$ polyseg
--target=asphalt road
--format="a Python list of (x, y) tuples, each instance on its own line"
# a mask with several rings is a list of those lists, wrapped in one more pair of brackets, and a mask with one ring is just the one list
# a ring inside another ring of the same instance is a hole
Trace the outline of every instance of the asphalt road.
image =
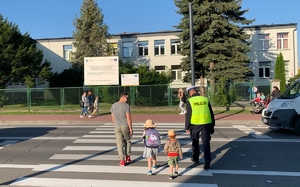
[(162, 151), (158, 156), (158, 169), (153, 171), (154, 176), (147, 176), (147, 160), (142, 157), (143, 145), (141, 138), (143, 128), (141, 123), (134, 123), (134, 134), (132, 138), (132, 163), (124, 167), (120, 167), (115, 144), (113, 129), (111, 124), (97, 125), (92, 124), (86, 125), (46, 125), (22, 126), (4, 125), (0, 126), (0, 174), (0, 186), (74, 187), (128, 186), (133, 187), (145, 186), (168, 187), (268, 187), (298, 187), (300, 183), (300, 158), (299, 146), (300, 142), (299, 136), (290, 131), (281, 131), (269, 128), (260, 123), (252, 124), (240, 124), (236, 122), (235, 124), (221, 123), (217, 126), (211, 142), (213, 159), (210, 170), (203, 170), (203, 159), (200, 159), (200, 164), (193, 164), (190, 160), (191, 143), (189, 137), (183, 130), (182, 123), (160, 123), (157, 128), (162, 137), (162, 143), (165, 143), (167, 130), (171, 128), (175, 129), (178, 133), (177, 137), (181, 142), (184, 154), (184, 158), (180, 160), (179, 171), (180, 176), (172, 180), (168, 179), (169, 170), (166, 164), (167, 158)]

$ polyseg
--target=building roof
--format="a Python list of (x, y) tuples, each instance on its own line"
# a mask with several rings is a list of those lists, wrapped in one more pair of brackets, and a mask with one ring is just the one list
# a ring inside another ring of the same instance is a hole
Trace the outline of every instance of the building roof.
[[(156, 34), (163, 33), (167, 34), (174, 33), (178, 33), (183, 32), (180, 30), (161, 30), (163, 31), (149, 32), (145, 32), (141, 33), (137, 32), (127, 32), (115, 34), (112, 34), (113, 37), (119, 37), (117, 36), (123, 37), (121, 36), (139, 35), (143, 35)], [(273, 24), (264, 24), (256, 25), (242, 26), (242, 28), (249, 29), (253, 28), (256, 29), (266, 27), (280, 27), (293, 26), (297, 27), (297, 23), (293, 23), (279, 24), (275, 24), (271, 23)], [(38, 40), (72, 40), (75, 38), (73, 37), (61, 37), (59, 38), (47, 38), (35, 39)]]

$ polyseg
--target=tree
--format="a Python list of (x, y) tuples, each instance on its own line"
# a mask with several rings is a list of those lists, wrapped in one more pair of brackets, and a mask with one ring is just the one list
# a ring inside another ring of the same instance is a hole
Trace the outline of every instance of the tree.
[[(249, 76), (253, 76), (251, 69), (247, 67), (249, 62), (249, 58), (246, 53), (250, 50), (249, 43), (247, 40), (249, 37), (240, 26), (245, 24), (247, 25), (253, 22), (255, 20), (247, 20), (243, 15), (249, 10), (241, 10), (241, 0), (195, 0), (192, 2), (193, 8), (193, 18), (194, 24), (193, 28), (194, 38), (195, 76), (196, 79), (204, 79), (204, 77), (209, 78), (211, 82), (225, 78), (226, 80), (247, 81)], [(190, 72), (190, 47), (189, 24), (189, 15), (188, 0), (183, 0), (179, 1), (175, 0), (175, 5), (179, 8), (177, 12), (183, 16), (180, 23), (176, 28), (182, 30), (179, 36), (182, 41), (181, 48), (181, 54), (184, 56), (182, 60), (182, 70)], [(190, 73), (183, 79), (188, 83), (190, 79)]]
[(275, 79), (281, 80), (280, 81), (280, 90), (281, 92), (285, 91), (286, 87), (286, 79), (285, 68), (285, 64), (283, 56), (281, 52), (279, 52), (281, 53), (277, 56), (275, 66)]
[[(51, 74), (51, 66), (50, 62), (46, 60), (43, 62), (43, 51), (36, 48), (36, 41), (30, 37), (29, 33), (22, 34), (19, 29), (17, 25), (10, 22), (6, 19), (0, 14), (0, 66), (1, 66), (0, 73), (0, 89), (4, 89), (8, 83), (25, 83), (29, 88), (34, 87), (38, 84), (42, 84), (50, 78)], [(36, 80), (40, 80), (37, 82)]]
[(76, 17), (74, 21), (74, 25), (76, 30), (73, 34), (75, 40), (73, 44), (76, 49), (76, 51), (72, 53), (71, 58), (71, 62), (76, 66), (83, 68), (84, 57), (94, 57), (109, 56), (112, 49), (107, 41), (109, 37), (108, 31), (108, 27), (103, 21), (104, 16), (101, 12), (101, 10), (98, 6), (95, 0), (84, 0), (81, 9), (81, 17)]

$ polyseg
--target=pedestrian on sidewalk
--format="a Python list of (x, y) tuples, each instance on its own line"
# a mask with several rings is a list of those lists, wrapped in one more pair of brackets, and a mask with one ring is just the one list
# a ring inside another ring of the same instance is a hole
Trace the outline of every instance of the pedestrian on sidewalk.
[[(170, 130), (168, 130), (168, 138), (169, 138), (164, 146), (164, 152), (168, 157), (169, 172), (170, 171), (169, 179), (173, 179), (173, 177), (177, 177), (178, 175), (179, 162), (178, 158), (179, 156), (182, 160), (183, 154), (180, 143), (176, 139), (176, 132), (172, 129)], [(173, 173), (173, 168), (175, 167), (174, 176)]]
[(89, 105), (89, 101), (86, 96), (86, 92), (83, 92), (82, 97), (81, 99), (84, 104), (82, 108), (81, 115), (80, 113), (80, 118), (84, 118), (83, 114), (85, 113), (90, 119), (91, 115), (89, 115), (88, 109)]
[(211, 150), (210, 146), (211, 136), (214, 132), (214, 128), (215, 124), (214, 114), (211, 106), (207, 97), (201, 96), (197, 93), (195, 85), (187, 88), (187, 93), (191, 96), (188, 100), (186, 108), (187, 110), (185, 122), (185, 129), (187, 133), (189, 133), (192, 140), (192, 156), (191, 160), (196, 163), (199, 163), (199, 158), (200, 152), (199, 143), (200, 131), (201, 133), (201, 138), (203, 146), (204, 158), (205, 161), (204, 168), (206, 170), (210, 168), (211, 158)]
[(144, 142), (143, 157), (148, 159), (148, 171), (147, 175), (149, 176), (152, 175), (152, 169), (157, 169), (156, 161), (156, 157), (158, 154), (158, 149), (160, 145), (160, 136), (158, 132), (155, 128), (156, 126), (154, 122), (150, 119), (149, 119), (145, 122), (144, 126), (143, 139)]
[[(130, 158), (131, 150), (131, 137), (133, 133), (132, 126), (132, 121), (129, 104), (127, 103), (129, 96), (127, 93), (122, 93), (120, 96), (119, 101), (114, 103), (111, 108), (110, 110), (111, 114), (112, 122), (114, 126), (114, 130), (116, 139), (116, 143), (119, 157), (120, 161), (119, 165), (121, 166), (125, 166), (125, 162), (130, 164), (131, 160)], [(123, 147), (125, 147), (124, 152), (123, 151)]]
[(178, 97), (180, 101), (179, 102), (179, 107), (181, 112), (178, 114), (183, 115), (187, 112), (186, 111), (184, 108), (184, 105), (186, 101), (186, 96), (182, 88), (179, 88), (178, 93)]
[(92, 116), (95, 116), (95, 112), (98, 116), (99, 114), (99, 103), (98, 96), (96, 96), (95, 99), (93, 106), (94, 106), (94, 110), (92, 114)]

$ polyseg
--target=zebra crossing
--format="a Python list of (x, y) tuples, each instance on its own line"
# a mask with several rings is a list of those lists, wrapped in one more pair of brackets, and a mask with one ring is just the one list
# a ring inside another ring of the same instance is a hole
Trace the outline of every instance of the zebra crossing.
[[(181, 176), (172, 180), (168, 180), (169, 170), (167, 166), (167, 157), (163, 152), (163, 145), (167, 139), (167, 130), (174, 129), (177, 133), (177, 138), (181, 141), (183, 152), (186, 153), (184, 157), (180, 162), (179, 173), (184, 171), (184, 176), (204, 176), (211, 177), (213, 173), (203, 170), (202, 166), (194, 168), (184, 167), (192, 164), (190, 159), (191, 149), (191, 142), (188, 134), (184, 132), (182, 124), (170, 124), (160, 125), (157, 129), (161, 136), (162, 144), (157, 160), (158, 168), (153, 171), (154, 176), (147, 176), (147, 159), (142, 157), (143, 147), (142, 135), (144, 130), (142, 122), (133, 124), (134, 134), (132, 137), (132, 150), (131, 156), (132, 164), (121, 167), (118, 165), (119, 159), (115, 142), (114, 130), (112, 124), (108, 123), (95, 129), (75, 140), (72, 144), (67, 146), (62, 149), (61, 153), (55, 154), (48, 159), (58, 163), (65, 161), (65, 163), (73, 162), (74, 164), (40, 164), (33, 166), (28, 166), (32, 171), (39, 172), (59, 172), (63, 174), (65, 172), (77, 173), (108, 174), (120, 175), (124, 174), (128, 175), (128, 179), (132, 178), (132, 175), (138, 175), (144, 179), (135, 181), (115, 178), (113, 180), (78, 178), (74, 179), (66, 178), (57, 178), (53, 177), (45, 178), (38, 176), (19, 178), (10, 185), (14, 186), (65, 187), (92, 187), (129, 185), (132, 187), (146, 185), (154, 185), (158, 187), (162, 186), (167, 187), (185, 186), (192, 187), (217, 187), (217, 184), (209, 183), (192, 183), (188, 181), (182, 181), (178, 180)], [(163, 178), (163, 181), (156, 182), (155, 177)], [(87, 164), (93, 161), (99, 161), (99, 164)], [(79, 164), (75, 161), (85, 161), (84, 164)]]

